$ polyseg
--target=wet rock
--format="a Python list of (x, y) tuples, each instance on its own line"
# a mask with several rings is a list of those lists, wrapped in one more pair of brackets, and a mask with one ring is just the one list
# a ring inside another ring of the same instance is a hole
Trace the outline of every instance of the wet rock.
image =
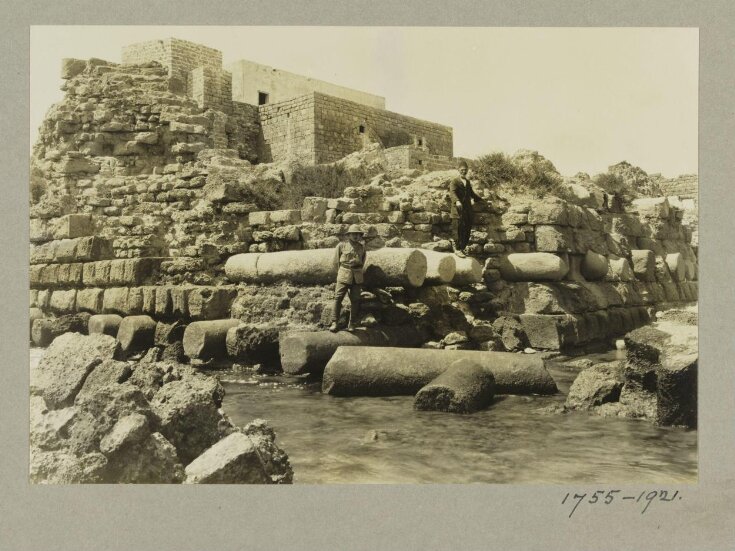
[(256, 446), (248, 436), (240, 432), (234, 432), (216, 443), (186, 466), (186, 484), (199, 484), (268, 483), (269, 479), (260, 460)]
[(50, 409), (57, 409), (71, 405), (91, 371), (105, 360), (112, 359), (119, 351), (119, 345), (114, 338), (104, 335), (87, 336), (76, 333), (66, 333), (55, 339), (36, 367), (31, 370), (31, 393), (42, 396)]
[(587, 410), (607, 402), (618, 402), (623, 385), (622, 368), (621, 362), (609, 362), (595, 365), (584, 370), (576, 377), (570, 388), (565, 405), (567, 409)]
[(256, 419), (243, 428), (242, 432), (248, 436), (258, 449), (260, 458), (267, 475), (273, 483), (280, 484), (290, 484), (293, 480), (293, 471), (289, 462), (288, 454), (276, 445), (276, 434), (264, 419)]
[(31, 336), (33, 341), (36, 346), (43, 347), (49, 346), (53, 340), (65, 333), (75, 332), (74, 333), (86, 334), (90, 314), (86, 313), (64, 315), (57, 318), (48, 318), (36, 319), (33, 323), (31, 331)]
[(698, 357), (695, 351), (688, 354), (679, 354), (663, 363), (657, 370), (657, 398), (656, 423), (663, 426), (675, 425), (696, 428), (697, 424), (697, 391)]
[(175, 446), (182, 461), (186, 465), (232, 430), (232, 426), (227, 422), (219, 410), (224, 393), (224, 389), (216, 379), (200, 375), (168, 383), (162, 386), (152, 399), (151, 404), (153, 410), (160, 419), (160, 432)]

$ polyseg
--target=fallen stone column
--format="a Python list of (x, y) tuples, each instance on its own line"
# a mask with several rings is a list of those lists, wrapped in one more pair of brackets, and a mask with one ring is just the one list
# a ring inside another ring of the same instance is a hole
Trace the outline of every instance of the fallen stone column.
[(121, 323), (123, 319), (121, 316), (114, 314), (97, 314), (90, 317), (88, 325), (88, 334), (105, 334), (114, 337), (116, 337)]
[(568, 272), (569, 268), (566, 262), (560, 257), (552, 253), (540, 252), (533, 253), (516, 253), (510, 254), (501, 261), (500, 268), (501, 275), (503, 279), (511, 281), (561, 281)]
[(189, 358), (205, 360), (225, 356), (227, 352), (226, 345), (226, 339), (228, 330), (239, 325), (240, 321), (236, 319), (221, 319), (223, 320), (204, 321), (200, 321), (189, 324), (184, 332), (183, 339), (183, 344), (184, 352)]
[(156, 322), (149, 316), (145, 315), (125, 316), (120, 323), (117, 333), (117, 339), (120, 343), (122, 352), (130, 352), (142, 350), (149, 348), (153, 346), (156, 326)]
[(423, 284), (427, 273), (427, 259), (423, 252), (417, 249), (391, 248), (384, 248), (367, 252), (365, 268), (365, 284), (369, 286), (375, 286), (379, 287), (386, 286), (419, 287)]
[(456, 361), (445, 371), (427, 385), (420, 389), (416, 395), (414, 403), (414, 409), (421, 410), (440, 411), (456, 413), (472, 413), (485, 408), (490, 405), (494, 396), (495, 386), (494, 376), (476, 363), (467, 359), (461, 359)]
[(439, 285), (449, 283), (455, 278), (456, 269), (456, 259), (454, 255), (449, 253), (442, 253), (437, 251), (425, 250), (421, 250), (427, 260), (427, 270), (424, 284)]
[(413, 395), (443, 372), (456, 360), (467, 359), (479, 365), (494, 376), (497, 394), (555, 394), (558, 390), (555, 383), (546, 369), (541, 358), (534, 355), (524, 355), (502, 352), (392, 348), (373, 348), (361, 346), (357, 347), (340, 347), (326, 366), (322, 382), (322, 392), (339, 396), (370, 396)]
[(281, 365), (284, 372), (292, 374), (300, 374), (309, 373), (315, 375), (322, 375), (325, 367), (338, 348), (342, 346), (349, 347), (353, 346), (374, 347), (416, 347), (422, 344), (425, 339), (423, 333), (412, 326), (392, 326), (388, 327), (361, 329), (354, 332), (343, 331), (334, 333), (328, 331), (291, 333), (282, 336), (279, 345)]
[(475, 259), (471, 257), (462, 258), (456, 257), (455, 259), (456, 267), (455, 274), (452, 280), (452, 284), (457, 285), (467, 285), (481, 282), (483, 269), (481, 264)]
[(230, 256), (225, 263), (225, 272), (226, 276), (230, 281), (237, 282), (254, 282), (258, 280), (257, 266), (258, 260), (262, 253), (243, 253)]
[[(246, 253), (230, 256), (225, 265), (225, 273), (229, 280), (234, 282), (271, 283), (278, 281), (289, 281), (295, 283), (325, 285), (335, 283), (338, 265), (335, 249), (312, 249), (314, 250), (286, 251), (267, 253)], [(365, 284), (371, 286), (421, 286), (426, 276), (427, 261), (425, 255), (417, 249), (384, 248), (367, 252), (365, 270)]]
[(284, 280), (296, 283), (313, 284), (327, 284), (336, 282), (337, 260), (335, 249), (313, 249), (315, 250), (287, 251), (261, 254), (257, 262), (257, 272), (258, 282), (266, 283)]
[(91, 314), (85, 313), (72, 314), (66, 315), (57, 318), (42, 318), (34, 320), (31, 330), (31, 337), (33, 342), (36, 346), (43, 347), (50, 345), (55, 338), (65, 333), (73, 332), (86, 334), (87, 330), (88, 320)]

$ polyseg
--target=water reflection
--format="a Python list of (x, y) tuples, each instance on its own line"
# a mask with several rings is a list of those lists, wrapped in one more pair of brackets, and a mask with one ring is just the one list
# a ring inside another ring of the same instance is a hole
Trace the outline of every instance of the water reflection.
[[(413, 397), (337, 398), (320, 394), (318, 384), (300, 384), (298, 380), (224, 373), (220, 376), (227, 391), (223, 407), (235, 423), (244, 424), (257, 417), (268, 419), (277, 433), (279, 441), (290, 456), (297, 483), (634, 483), (696, 482), (696, 431), (655, 427), (646, 421), (597, 417), (582, 413), (562, 415), (545, 413), (542, 408), (564, 402), (564, 396), (542, 397), (509, 396), (498, 399), (490, 409), (468, 416), (413, 411)], [(566, 393), (577, 372), (560, 364), (549, 364), (562, 392)], [(609, 361), (613, 356), (594, 358)]]

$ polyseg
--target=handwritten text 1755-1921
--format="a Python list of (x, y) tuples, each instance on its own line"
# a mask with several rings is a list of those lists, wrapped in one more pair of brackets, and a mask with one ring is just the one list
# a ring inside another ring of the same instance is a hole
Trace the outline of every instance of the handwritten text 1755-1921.
[(567, 518), (571, 518), (580, 506), (591, 505), (599, 505), (608, 506), (621, 503), (634, 504), (638, 504), (637, 509), (640, 509), (640, 514), (644, 514), (654, 502), (659, 503), (670, 503), (680, 501), (682, 497), (679, 491), (663, 490), (645, 490), (638, 493), (628, 493), (622, 490), (599, 490), (592, 492), (580, 492), (578, 493), (568, 492), (561, 501), (561, 505), (566, 505), (572, 507)]

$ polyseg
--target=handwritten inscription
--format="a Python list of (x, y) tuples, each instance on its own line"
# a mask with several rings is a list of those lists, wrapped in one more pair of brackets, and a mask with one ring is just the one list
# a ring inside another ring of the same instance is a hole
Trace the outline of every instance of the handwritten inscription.
[(638, 504), (636, 508), (640, 509), (640, 514), (645, 514), (653, 503), (669, 503), (682, 500), (682, 496), (678, 490), (674, 491), (666, 490), (645, 490), (637, 494), (628, 494), (621, 490), (598, 490), (594, 492), (576, 493), (568, 492), (561, 501), (561, 504), (571, 508), (568, 518), (571, 518), (580, 506), (593, 505), (598, 505), (609, 506), (617, 503)]

